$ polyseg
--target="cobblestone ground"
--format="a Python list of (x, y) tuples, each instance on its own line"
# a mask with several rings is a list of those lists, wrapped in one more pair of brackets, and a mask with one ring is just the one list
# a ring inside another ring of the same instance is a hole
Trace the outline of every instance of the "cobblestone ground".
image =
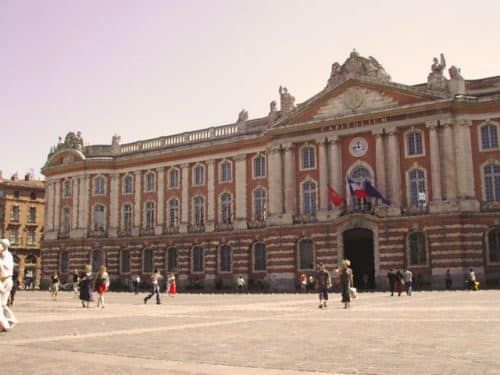
[(391, 297), (382, 293), (361, 293), (350, 309), (343, 309), (338, 294), (333, 294), (327, 309), (318, 309), (316, 294), (214, 295), (179, 294), (173, 299), (162, 296), (162, 304), (157, 306), (152, 298), (146, 306), (143, 302), (144, 294), (110, 293), (106, 295), (106, 308), (83, 309), (75, 295), (63, 291), (56, 302), (51, 301), (47, 292), (30, 292), (20, 291), (14, 309), (20, 322), (11, 332), (0, 334), (0, 347), (3, 366), (1, 374), (287, 374), (310, 373), (355, 374), (500, 374), (500, 291), (486, 291), (414, 292), (412, 296)]

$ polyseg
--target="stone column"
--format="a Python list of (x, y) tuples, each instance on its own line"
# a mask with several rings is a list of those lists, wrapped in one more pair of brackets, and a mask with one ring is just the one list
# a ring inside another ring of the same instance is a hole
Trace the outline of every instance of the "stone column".
[(162, 234), (163, 232), (165, 205), (165, 167), (158, 167), (157, 170), (157, 187), (158, 185), (157, 192), (157, 217), (156, 222), (157, 224), (155, 228), (155, 234), (158, 235)]
[(85, 174), (80, 177), (79, 182), (79, 210), (78, 214), (79, 218), (79, 228), (82, 232), (82, 236), (85, 236), (88, 229), (87, 227), (88, 217), (89, 187), (90, 179), (88, 175)]
[(142, 205), (141, 197), (142, 189), (141, 190), (142, 182), (142, 174), (140, 170), (134, 172), (134, 179), (135, 183), (134, 192), (134, 222), (132, 230), (132, 235), (136, 236), (140, 234), (141, 225), (142, 219), (141, 221)]
[(284, 158), (284, 168), (286, 172), (284, 175), (285, 182), (284, 186), (285, 206), (285, 213), (292, 221), (296, 211), (296, 177), (295, 170), (296, 172), (295, 159), (295, 147), (293, 143), (287, 143), (283, 145), (285, 151)]
[(269, 225), (278, 225), (282, 223), (283, 219), (283, 187), (282, 168), (281, 149), (280, 145), (273, 145), (268, 152), (270, 161), (269, 172), (269, 212), (268, 221)]
[(446, 200), (452, 205), (456, 204), (457, 194), (456, 175), (454, 143), (454, 132), (452, 127), (450, 123), (446, 123), (448, 124), (444, 124), (443, 132), (444, 154), (444, 167), (446, 194)]
[(187, 233), (188, 229), (189, 219), (189, 164), (181, 164), (181, 195), (181, 221), (179, 227), (179, 231), (182, 233)]
[(387, 196), (386, 178), (385, 157), (384, 135), (382, 129), (371, 131), (375, 138), (375, 146), (376, 168), (376, 179), (375, 181), (377, 190), (385, 197)]
[(60, 220), (61, 210), (60, 206), (61, 190), (61, 183), (59, 180), (55, 182), (54, 187), (55, 190), (54, 195), (54, 229), (58, 234), (61, 230), (60, 225)]
[(111, 172), (110, 175), (110, 224), (108, 234), (110, 238), (117, 237), (118, 228), (119, 204), (119, 172)]
[(399, 157), (399, 152), (398, 131), (395, 127), (387, 130), (388, 134), (388, 167), (390, 186), (390, 202), (391, 200), (390, 214), (395, 214), (400, 211), (401, 203), (401, 179)]
[(317, 214), (318, 221), (324, 221), (328, 219), (329, 202), (328, 187), (328, 179), (327, 150), (325, 142), (326, 141), (325, 137), (321, 137), (315, 141), (318, 145), (318, 156), (319, 178), (319, 184), (318, 188), (319, 194), (319, 210)]
[(54, 197), (55, 199), (54, 192), (54, 184), (51, 180), (47, 180), (46, 185), (47, 185), (46, 200), (47, 208), (45, 216), (46, 216), (45, 232), (52, 232), (54, 229)]
[(235, 156), (235, 190), (236, 216), (235, 227), (238, 229), (247, 229), (247, 179), (246, 170), (247, 172), (246, 163), (246, 154), (240, 154)]
[(72, 202), (71, 229), (72, 231), (77, 229), (78, 227), (78, 214), (79, 210), (78, 203), (79, 203), (78, 184), (79, 176), (75, 176), (72, 180)]
[(440, 205), (442, 202), (441, 177), (440, 159), (439, 142), (437, 130), (438, 123), (437, 120), (426, 122), (426, 126), (429, 131), (429, 143), (430, 155), (431, 169), (432, 205)]
[(214, 231), (215, 223), (215, 161), (210, 159), (207, 163), (207, 219), (205, 227), (206, 231)]
[(457, 119), (454, 126), (455, 132), (454, 145), (457, 176), (457, 181), (459, 205), (460, 210), (471, 211), (479, 211), (479, 201), (475, 198), (474, 175), (470, 129), (472, 125), (472, 121), (464, 119)]
[[(340, 146), (340, 137), (337, 135), (333, 135), (328, 138), (330, 142), (330, 153), (329, 176), (329, 182), (331, 187), (341, 196), (345, 198), (343, 186), (344, 186), (344, 180), (342, 176), (342, 158)], [(333, 207), (334, 211), (340, 214), (340, 210)]]

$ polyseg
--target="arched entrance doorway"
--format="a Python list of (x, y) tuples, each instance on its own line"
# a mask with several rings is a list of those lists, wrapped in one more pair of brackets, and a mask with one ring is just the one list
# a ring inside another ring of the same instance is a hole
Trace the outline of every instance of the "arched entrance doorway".
[(360, 289), (375, 289), (375, 283), (374, 250), (374, 244), (373, 233), (370, 229), (357, 228), (344, 231), (343, 234), (343, 240), (344, 258), (350, 260), (354, 276), (354, 285)]

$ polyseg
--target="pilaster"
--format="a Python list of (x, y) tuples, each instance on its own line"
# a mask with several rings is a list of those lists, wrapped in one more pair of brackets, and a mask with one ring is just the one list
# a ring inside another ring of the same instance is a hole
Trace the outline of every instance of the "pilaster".
[(187, 233), (188, 229), (189, 219), (189, 164), (181, 164), (181, 187), (182, 191), (181, 196), (181, 221), (179, 227), (179, 231), (182, 233)]
[(235, 225), (237, 229), (247, 229), (247, 189), (246, 160), (246, 154), (240, 154), (235, 156), (235, 195), (236, 193), (235, 201), (236, 205), (235, 209), (236, 217)]
[(214, 231), (215, 223), (215, 160), (208, 160), (207, 163), (207, 220), (205, 228), (208, 233)]

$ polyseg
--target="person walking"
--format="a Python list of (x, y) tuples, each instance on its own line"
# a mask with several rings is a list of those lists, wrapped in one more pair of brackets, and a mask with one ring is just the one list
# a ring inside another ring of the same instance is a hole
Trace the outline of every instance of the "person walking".
[(355, 287), (353, 286), (353, 274), (350, 268), (350, 261), (346, 259), (342, 261), (340, 268), (340, 279), (342, 298), (342, 303), (344, 303), (344, 308), (346, 309), (350, 307), (351, 297), (351, 288)]
[(306, 293), (307, 291), (307, 275), (303, 272), (302, 272), (299, 277), (300, 288), (302, 293)]
[(20, 281), (19, 280), (19, 274), (18, 270), (14, 267), (13, 275), (12, 277), (13, 283), (12, 287), (8, 301), (7, 306), (12, 307), (14, 303), (17, 290), (21, 285)]
[(75, 269), (72, 275), (72, 282), (73, 290), (74, 294), (78, 297), (79, 295), (79, 288), (80, 276), (78, 270)]
[(169, 275), (168, 280), (169, 287), (168, 288), (168, 295), (172, 298), (175, 296), (176, 292), (176, 284), (175, 275), (172, 271)]
[(106, 266), (102, 265), (99, 270), (95, 278), (95, 290), (97, 291), (98, 295), (97, 307), (105, 308), (104, 307), (104, 295), (107, 290), (108, 290), (110, 282), (109, 274), (108, 274)]
[(478, 288), (476, 284), (476, 277), (474, 272), (472, 268), (470, 268), (469, 275), (469, 281), (470, 289), (476, 291), (474, 290), (478, 290)]
[(59, 289), (60, 281), (57, 272), (54, 272), (54, 273), (51, 277), (50, 296), (51, 295), (53, 301), (56, 301), (57, 299)]
[(316, 287), (319, 293), (319, 308), (327, 308), (327, 302), (329, 298), (328, 294), (328, 290), (332, 285), (330, 273), (326, 270), (324, 264), (320, 262), (319, 267), (319, 271), (317, 272), (316, 283)]
[(387, 274), (387, 277), (391, 294), (392, 297), (394, 295), (396, 279), (396, 274), (393, 268), (391, 268)]
[(405, 285), (403, 272), (399, 269), (398, 269), (395, 276), (396, 276), (396, 291), (398, 292), (398, 296), (401, 296), (402, 290), (404, 285)]
[(411, 296), (412, 292), (412, 279), (413, 275), (411, 271), (409, 269), (405, 268), (404, 267), (403, 278), (404, 276), (405, 290), (407, 295), (410, 296)]
[(141, 279), (139, 275), (138, 274), (134, 276), (133, 281), (134, 293), (137, 295), (139, 292)]
[(237, 280), (237, 282), (238, 292), (241, 293), (244, 291), (246, 284), (245, 280), (242, 275), (240, 275)]
[(92, 268), (90, 264), (85, 265), (83, 276), (80, 280), (80, 298), (83, 308), (90, 308), (90, 302), (93, 302), (93, 280), (94, 278), (91, 272)]
[(447, 269), (445, 276), (445, 285), (447, 290), (450, 290), (452, 285), (452, 277), (451, 273), (449, 269)]
[(0, 240), (0, 311), (0, 325), (3, 331), (8, 331), (18, 322), (13, 312), (8, 306), (8, 302), (13, 285), (12, 277), (14, 272), (14, 259), (12, 253), (9, 251), (10, 241), (4, 238)]
[(156, 294), (156, 302), (157, 304), (161, 304), (160, 297), (160, 283), (159, 283), (162, 278), (162, 277), (158, 269), (155, 269), (153, 274), (151, 276), (152, 290), (150, 294), (144, 298), (144, 304), (146, 304), (149, 299), (154, 295)]

